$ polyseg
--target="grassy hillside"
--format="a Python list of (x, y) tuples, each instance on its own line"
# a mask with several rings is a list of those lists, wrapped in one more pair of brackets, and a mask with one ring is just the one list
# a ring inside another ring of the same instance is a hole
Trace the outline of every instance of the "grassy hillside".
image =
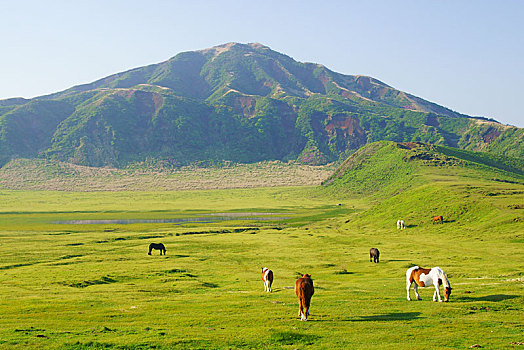
[[(522, 341), (523, 274), (524, 262), (520, 259), (524, 237), (524, 184), (519, 161), (508, 159), (496, 163), (497, 168), (487, 166), (494, 158), (473, 152), (447, 154), (455, 151), (419, 144), (399, 144), (383, 142), (369, 145), (352, 156), (326, 186), (199, 191), (127, 192), (0, 191), (0, 256), (0, 348), (93, 349), (327, 349), (425, 349), (429, 348), (462, 349), (477, 345), (486, 349), (517, 348)], [(431, 289), (420, 289), (423, 301), (406, 301), (405, 270), (414, 265), (442, 268), (448, 275), (453, 291), (449, 303), (433, 303)], [(312, 273), (315, 287), (309, 322), (300, 322), (293, 284), (299, 273)], [(259, 271), (266, 265), (275, 272), (274, 293), (264, 293)], [(72, 224), (71, 220), (164, 220), (156, 222)], [(149, 242), (164, 242), (168, 255), (146, 255)], [(369, 247), (380, 248), (380, 264), (369, 263)], [(435, 215), (444, 215), (444, 224), (433, 225), (430, 219)], [(405, 219), (407, 230), (396, 230), (397, 219)], [(186, 221), (203, 217), (204, 222)]]
[(324, 183), (328, 191), (343, 192), (353, 195), (357, 194), (370, 195), (394, 195), (413, 187), (434, 182), (426, 174), (435, 172), (445, 174), (451, 174), (467, 179), (488, 179), (492, 181), (524, 184), (524, 160), (520, 159), (482, 152), (474, 152), (449, 147), (410, 142), (404, 143), (387, 142), (383, 141), (367, 145), (350, 156)]

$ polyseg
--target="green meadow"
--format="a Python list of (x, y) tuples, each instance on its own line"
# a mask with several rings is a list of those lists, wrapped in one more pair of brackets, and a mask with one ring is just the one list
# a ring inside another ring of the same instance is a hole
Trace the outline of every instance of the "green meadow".
[[(308, 186), (195, 191), (113, 192), (0, 191), (0, 348), (99, 349), (391, 349), (468, 348), (477, 344), (485, 349), (518, 348), (524, 341), (523, 291), (524, 187), (521, 177), (504, 177), (469, 168), (426, 167), (417, 169), (399, 188), (373, 194), (349, 195), (337, 184), (328, 189)], [(419, 289), (423, 301), (406, 301), (405, 270), (414, 265), (428, 268), (439, 266), (447, 273), (453, 290), (449, 303), (432, 303), (433, 288)], [(315, 289), (308, 322), (300, 321), (293, 285), (299, 273), (312, 273)], [(73, 220), (168, 220), (215, 217), (230, 216), (226, 221), (77, 224), (60, 223)], [(274, 272), (273, 294), (264, 292), (260, 268), (269, 266)], [(168, 254), (147, 254), (150, 242), (164, 242)], [(381, 263), (369, 263), (370, 247), (380, 248)], [(444, 224), (431, 225), (433, 215), (444, 215)], [(396, 219), (405, 219), (407, 229), (396, 229)]]

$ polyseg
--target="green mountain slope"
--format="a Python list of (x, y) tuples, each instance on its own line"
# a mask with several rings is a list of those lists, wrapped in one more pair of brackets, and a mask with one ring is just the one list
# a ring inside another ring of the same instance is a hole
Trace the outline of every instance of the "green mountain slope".
[(324, 181), (323, 185), (330, 190), (343, 191), (349, 194), (382, 195), (399, 193), (407, 189), (429, 182), (427, 174), (439, 174), (443, 176), (457, 176), (482, 179), (489, 181), (494, 181), (524, 184), (524, 160), (516, 158), (481, 152), (468, 151), (445, 146), (427, 144), (415, 142), (398, 143), (387, 141), (381, 141), (366, 145), (354, 153), (344, 161), (331, 177)]
[(452, 223), (466, 235), (475, 225), (477, 232), (504, 232), (508, 238), (515, 238), (507, 232), (517, 232), (522, 225), (522, 200), (524, 196), (524, 161), (520, 159), (433, 145), (418, 143), (377, 142), (367, 145), (350, 156), (324, 184), (325, 195), (334, 194), (341, 196), (363, 198), (369, 196), (371, 203), (370, 207), (351, 220), (350, 224), (362, 228), (370, 226), (388, 230), (395, 227), (396, 220), (403, 219), (410, 228), (432, 228), (431, 217), (443, 214), (445, 224)]
[(302, 63), (259, 44), (230, 43), (203, 50), (180, 53), (167, 61), (112, 75), (89, 84), (76, 86), (64, 91), (30, 100), (14, 99), (0, 101), (0, 166), (17, 157), (46, 157), (92, 166), (119, 166), (149, 158), (162, 159), (175, 165), (201, 161), (229, 160), (239, 162), (253, 162), (263, 160), (297, 160), (310, 164), (319, 164), (345, 157), (369, 142), (388, 140), (399, 142), (418, 141), (473, 150), (480, 150), (518, 157), (524, 157), (523, 129), (505, 126), (494, 121), (469, 117), (395, 89), (371, 77), (346, 75), (334, 72), (319, 64)]

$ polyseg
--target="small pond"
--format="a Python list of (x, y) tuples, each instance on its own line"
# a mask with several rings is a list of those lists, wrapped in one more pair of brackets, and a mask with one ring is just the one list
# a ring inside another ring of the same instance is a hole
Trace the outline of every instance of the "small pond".
[(147, 223), (173, 223), (177, 224), (186, 223), (208, 223), (232, 220), (268, 221), (282, 221), (290, 218), (291, 217), (279, 216), (272, 216), (275, 215), (282, 215), (282, 213), (258, 213), (248, 212), (246, 213), (219, 213), (205, 214), (204, 216), (196, 217), (177, 218), (167, 219), (98, 219), (78, 220), (56, 221), (55, 224), (71, 224), (75, 225), (98, 224), (124, 224)]

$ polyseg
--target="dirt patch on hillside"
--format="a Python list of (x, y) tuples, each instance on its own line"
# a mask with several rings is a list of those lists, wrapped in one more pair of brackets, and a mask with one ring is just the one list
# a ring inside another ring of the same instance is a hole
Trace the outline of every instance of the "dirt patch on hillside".
[(244, 115), (245, 117), (250, 118), (254, 115), (255, 110), (256, 100), (254, 97), (248, 96), (241, 96), (237, 98), (236, 98), (234, 102), (234, 107)]
[(496, 139), (502, 134), (502, 131), (492, 127), (489, 127), (486, 131), (482, 137), (484, 142), (488, 143), (492, 143)]
[(400, 148), (407, 149), (412, 149), (420, 147), (422, 145), (421, 143), (413, 142), (401, 142), (396, 145)]
[(328, 123), (325, 128), (329, 135), (332, 135), (336, 129), (340, 130), (345, 137), (359, 135), (357, 136), (362, 136), (366, 133), (364, 131), (361, 127), (358, 119), (347, 116), (342, 115), (340, 116), (336, 116), (331, 119)]

